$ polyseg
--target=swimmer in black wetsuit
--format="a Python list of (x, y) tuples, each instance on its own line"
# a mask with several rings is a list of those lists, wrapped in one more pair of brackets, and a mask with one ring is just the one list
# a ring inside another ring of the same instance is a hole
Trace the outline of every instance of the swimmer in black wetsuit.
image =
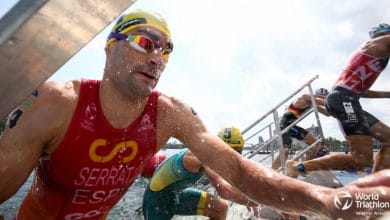
[[(280, 129), (283, 130), (295, 121), (305, 112), (312, 107), (311, 98), (309, 94), (304, 94), (295, 100), (287, 107), (285, 112), (282, 117), (280, 123)], [(288, 154), (292, 147), (292, 138), (302, 141), (311, 146), (317, 140), (316, 136), (298, 125), (294, 125), (287, 132), (283, 134), (283, 138), (284, 150), (285, 158), (287, 158)], [(315, 91), (315, 99), (317, 106), (317, 110), (325, 115), (329, 115), (328, 114), (324, 107), (324, 100), (329, 92), (325, 88), (321, 88)], [(304, 156), (303, 160), (308, 160), (313, 159), (319, 156), (319, 152), (327, 148), (322, 144), (318, 144), (317, 146), (310, 149)], [(276, 170), (281, 166), (281, 161), (280, 154), (278, 154), (272, 164), (272, 168)]]

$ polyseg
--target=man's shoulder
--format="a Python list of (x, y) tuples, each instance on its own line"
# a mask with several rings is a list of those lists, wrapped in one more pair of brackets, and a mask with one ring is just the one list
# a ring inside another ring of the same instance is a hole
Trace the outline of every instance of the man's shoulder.
[(77, 103), (79, 95), (79, 91), (81, 82), (80, 80), (74, 80), (72, 81), (63, 82), (59, 81), (48, 81), (42, 84), (36, 91), (37, 96), (36, 101), (38, 106), (46, 106), (52, 110), (53, 113), (57, 111), (61, 112), (66, 111), (71, 111)]
[(292, 105), (294, 106), (292, 107), (299, 108), (304, 108), (311, 104), (311, 96), (308, 94), (302, 94), (302, 95), (297, 98), (297, 99), (293, 101)]
[(388, 58), (390, 55), (390, 34), (386, 35), (372, 39), (370, 39), (366, 41), (361, 45), (360, 50), (361, 53), (365, 54), (379, 58)]
[(174, 108), (184, 106), (186, 105), (179, 99), (173, 96), (170, 96), (166, 94), (159, 92), (158, 104), (166, 108)]
[[(17, 108), (22, 110), (23, 114), (19, 122), (20, 124), (25, 123), (25, 127), (20, 129), (31, 130), (31, 134), (35, 134), (36, 138), (42, 141), (53, 140), (58, 137), (62, 137), (62, 132), (64, 132), (72, 115), (78, 99), (77, 93), (75, 91), (80, 84), (76, 81), (65, 82), (51, 81), (46, 81), (21, 105)], [(34, 123), (26, 123), (28, 121), (34, 121)], [(51, 153), (51, 150), (47, 151)]]
[[(197, 113), (190, 105), (186, 104), (177, 98), (172, 96), (169, 96), (164, 94), (160, 94), (158, 101), (158, 118), (159, 126), (164, 127), (164, 130), (167, 130), (167, 128), (173, 129), (176, 131), (182, 132), (181, 129), (192, 129), (192, 125), (198, 125), (202, 124), (199, 117), (198, 118)], [(170, 130), (169, 135), (172, 136), (172, 130)]]
[(54, 96), (58, 98), (65, 98), (73, 96), (77, 96), (80, 88), (81, 82), (81, 80), (73, 80), (71, 81), (64, 81), (66, 82), (58, 81), (47, 81), (41, 85), (37, 91), (39, 95), (40, 94), (48, 96)]

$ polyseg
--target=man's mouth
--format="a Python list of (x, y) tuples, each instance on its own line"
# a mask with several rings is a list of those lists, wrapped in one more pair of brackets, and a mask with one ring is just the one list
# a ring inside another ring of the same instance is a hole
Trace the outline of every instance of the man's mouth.
[(157, 78), (157, 74), (155, 74), (144, 72), (140, 72), (141, 74), (150, 79), (155, 80)]

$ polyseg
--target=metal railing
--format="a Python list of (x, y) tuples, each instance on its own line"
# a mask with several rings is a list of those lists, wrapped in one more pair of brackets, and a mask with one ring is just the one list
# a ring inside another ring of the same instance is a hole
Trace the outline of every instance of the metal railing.
[[(308, 81), (286, 98), (246, 128), (242, 130), (242, 134), (244, 137), (244, 141), (246, 142), (256, 137), (259, 137), (261, 132), (266, 131), (268, 132), (269, 138), (261, 143), (258, 143), (251, 146), (248, 152), (244, 153), (243, 156), (250, 159), (270, 145), (270, 151), (268, 155), (256, 161), (261, 163), (271, 157), (271, 162), (273, 162), (275, 153), (279, 148), (279, 152), (281, 159), (281, 166), (277, 171), (284, 171), (284, 164), (287, 158), (284, 157), (284, 145), (282, 135), (287, 132), (293, 127), (313, 113), (314, 113), (319, 133), (316, 141), (301, 151), (291, 159), (296, 161), (308, 151), (324, 140), (322, 128), (312, 87), (311, 85), (314, 80), (318, 79), (318, 75), (316, 75)], [(279, 123), (280, 119), (278, 115), (278, 109), (283, 106), (299, 93), (308, 88), (311, 99), (311, 108), (304, 112), (298, 119), (282, 130), (281, 131)], [(272, 115), (273, 121), (255, 130), (257, 125), (258, 125)], [(206, 192), (211, 186), (210, 184), (199, 184), (200, 188)], [(198, 182), (199, 183), (204, 182), (207, 177), (203, 176)], [(276, 143), (277, 147), (276, 149), (273, 143)], [(214, 192), (215, 196), (217, 196), (215, 190)]]
[[(301, 121), (314, 112), (319, 133), (317, 137), (317, 141), (310, 145), (293, 158), (291, 160), (297, 160), (309, 150), (314, 147), (324, 139), (322, 128), (312, 87), (311, 85), (314, 80), (318, 79), (318, 75), (316, 75), (278, 104), (246, 128), (241, 131), (244, 136), (249, 134), (252, 130), (252, 133), (246, 138), (244, 138), (246, 142), (255, 137), (258, 137), (259, 133), (267, 129), (269, 132), (269, 139), (261, 143), (255, 145), (251, 148), (249, 152), (245, 153), (243, 156), (247, 158), (253, 158), (257, 154), (263, 150), (268, 146), (272, 146), (270, 148), (271, 152), (267, 156), (263, 158), (257, 162), (262, 162), (270, 157), (273, 163), (275, 151), (279, 148), (279, 152), (281, 159), (281, 170), (284, 170), (284, 164), (286, 160), (285, 155), (281, 152), (284, 152), (284, 145), (282, 135), (287, 132), (288, 132), (290, 128), (296, 125)], [(280, 128), (278, 110), (281, 107), (291, 100), (291, 99), (306, 88), (308, 88), (311, 99), (311, 108), (305, 112), (296, 120), (291, 124), (282, 130)], [(255, 127), (265, 120), (265, 119), (270, 117), (272, 115), (273, 121), (267, 124), (263, 127), (261, 127), (257, 130), (253, 131)], [(276, 148), (273, 146), (276, 144)]]

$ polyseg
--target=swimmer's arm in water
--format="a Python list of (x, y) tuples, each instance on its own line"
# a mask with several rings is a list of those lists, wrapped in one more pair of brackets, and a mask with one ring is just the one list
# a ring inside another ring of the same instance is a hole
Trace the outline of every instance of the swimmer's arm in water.
[(45, 83), (34, 93), (34, 97), (28, 99), (11, 113), (0, 140), (0, 204), (16, 193), (20, 186), (26, 181), (42, 154), (49, 153), (50, 147), (56, 144), (58, 140), (59, 131), (63, 126), (64, 119), (68, 113), (64, 112), (67, 108), (66, 95), (71, 91), (64, 91), (62, 84), (52, 83)]

